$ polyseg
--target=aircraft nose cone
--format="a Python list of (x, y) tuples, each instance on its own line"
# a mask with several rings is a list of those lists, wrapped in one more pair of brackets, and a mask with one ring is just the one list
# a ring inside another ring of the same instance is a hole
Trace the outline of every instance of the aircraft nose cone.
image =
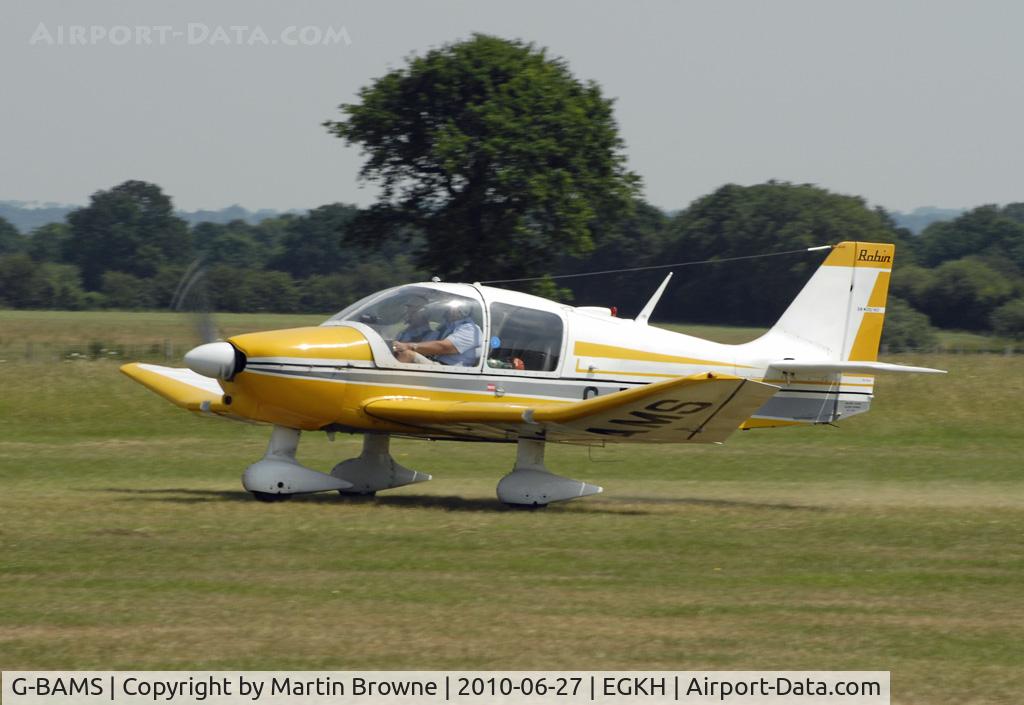
[(189, 351), (184, 357), (184, 361), (187, 367), (198, 374), (211, 378), (228, 380), (233, 376), (236, 356), (234, 347), (226, 342), (215, 342), (201, 345)]

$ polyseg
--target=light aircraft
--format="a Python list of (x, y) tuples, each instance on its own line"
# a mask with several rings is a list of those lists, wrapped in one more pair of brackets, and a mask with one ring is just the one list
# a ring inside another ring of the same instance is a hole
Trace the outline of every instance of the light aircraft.
[[(428, 480), (432, 476), (400, 466), (389, 454), (390, 437), (517, 443), (514, 468), (498, 481), (497, 496), (505, 504), (535, 506), (600, 493), (603, 488), (554, 474), (543, 464), (546, 443), (721, 443), (736, 430), (831, 423), (869, 410), (876, 373), (943, 371), (877, 362), (894, 249), (892, 244), (844, 242), (835, 246), (776, 324), (761, 337), (742, 345), (721, 344), (650, 326), (648, 321), (669, 280), (671, 273), (635, 319), (617, 318), (609, 308), (569, 306), (526, 294), (478, 284), (427, 282), (396, 287), (365, 297), (318, 326), (245, 334), (198, 346), (185, 355), (186, 369), (131, 362), (121, 371), (173, 403), (196, 413), (273, 425), (267, 454), (244, 471), (242, 485), (259, 499), (271, 501), (297, 494), (336, 490), (343, 494), (366, 494)], [(294, 459), (301, 431), (363, 433), (362, 455), (338, 463), (329, 474), (304, 467)], [(454, 326), (461, 326), (463, 344), (452, 347)], [(410, 350), (421, 350), (428, 355), (409, 362)]]

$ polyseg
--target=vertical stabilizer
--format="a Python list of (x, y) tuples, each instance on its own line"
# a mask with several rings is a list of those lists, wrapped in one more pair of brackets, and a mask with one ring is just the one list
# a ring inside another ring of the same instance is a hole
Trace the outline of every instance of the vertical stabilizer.
[(836, 361), (873, 361), (877, 359), (895, 246), (881, 243), (843, 242), (835, 246), (822, 264), (772, 329), (760, 341), (786, 358), (795, 354)]
[(891, 244), (844, 242), (835, 246), (773, 328), (759, 339), (737, 347), (739, 355), (764, 369), (764, 381), (781, 386), (779, 392), (744, 424), (745, 429), (799, 423), (831, 423), (869, 410), (873, 396), (875, 374), (883, 372), (941, 373), (941, 370), (877, 362), (895, 247)]

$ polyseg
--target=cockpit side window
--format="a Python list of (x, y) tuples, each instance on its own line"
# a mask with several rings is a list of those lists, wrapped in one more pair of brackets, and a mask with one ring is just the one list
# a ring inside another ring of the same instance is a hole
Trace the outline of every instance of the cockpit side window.
[(517, 370), (551, 372), (557, 370), (563, 339), (563, 323), (561, 318), (553, 313), (496, 302), (490, 306), (492, 332), (486, 366), (493, 369), (513, 369)]

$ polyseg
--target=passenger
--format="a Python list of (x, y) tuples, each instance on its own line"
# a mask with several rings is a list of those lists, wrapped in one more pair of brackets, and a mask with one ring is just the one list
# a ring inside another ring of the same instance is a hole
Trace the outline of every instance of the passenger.
[(452, 302), (445, 313), (445, 325), (437, 339), (424, 342), (404, 342), (397, 339), (392, 346), (398, 361), (423, 364), (440, 364), (452, 366), (475, 366), (479, 361), (482, 345), (482, 330), (471, 317), (471, 304), (462, 302)]

